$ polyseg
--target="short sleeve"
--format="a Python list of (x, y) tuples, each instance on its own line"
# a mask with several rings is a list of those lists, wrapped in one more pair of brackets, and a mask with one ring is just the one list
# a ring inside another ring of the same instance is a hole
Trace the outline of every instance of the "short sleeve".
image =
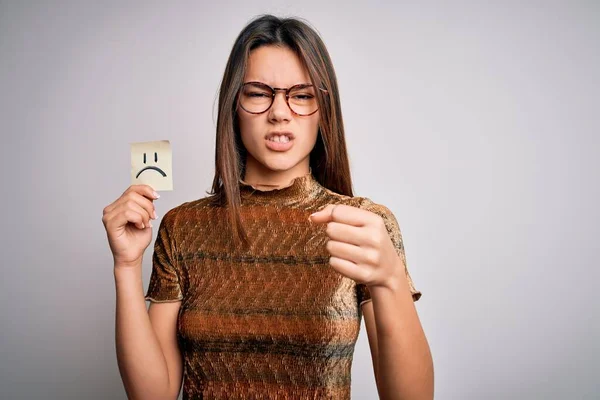
[[(391, 240), (397, 253), (403, 262), (408, 283), (409, 289), (412, 295), (413, 301), (417, 301), (421, 298), (422, 293), (416, 289), (408, 269), (402, 237), (402, 235), (396, 218), (389, 208), (383, 205), (378, 204), (367, 198), (364, 198), (364, 200), (361, 204), (361, 208), (373, 212), (383, 218), (383, 220)], [(357, 300), (360, 305), (372, 299), (368, 287), (364, 284), (356, 284), (357, 296)]]
[(371, 300), (371, 296), (368, 288), (365, 284), (361, 283), (357, 283), (356, 286), (357, 303), (358, 303), (360, 307), (362, 304), (367, 302)]
[(174, 210), (167, 212), (161, 221), (154, 246), (154, 250), (152, 260), (152, 270), (149, 284), (147, 292), (145, 296), (145, 301), (160, 302), (170, 302), (182, 300), (183, 296), (181, 288), (181, 272), (178, 265), (174, 243), (174, 221), (175, 217)]

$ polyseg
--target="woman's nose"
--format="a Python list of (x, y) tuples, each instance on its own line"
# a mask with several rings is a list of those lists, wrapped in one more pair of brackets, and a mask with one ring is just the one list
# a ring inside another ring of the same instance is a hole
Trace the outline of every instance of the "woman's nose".
[(273, 117), (278, 118), (291, 117), (291, 111), (287, 103), (286, 99), (286, 95), (283, 91), (281, 92), (276, 92), (275, 96), (273, 100), (273, 103), (270, 110)]

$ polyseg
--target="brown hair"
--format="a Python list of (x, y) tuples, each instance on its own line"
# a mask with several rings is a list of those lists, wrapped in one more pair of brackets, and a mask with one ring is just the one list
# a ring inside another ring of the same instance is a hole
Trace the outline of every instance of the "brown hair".
[(262, 14), (252, 19), (239, 34), (233, 45), (224, 73), (219, 92), (217, 125), (216, 129), (215, 174), (210, 194), (215, 205), (228, 206), (230, 223), (234, 235), (244, 246), (248, 244), (248, 238), (242, 227), (239, 211), (240, 204), (239, 179), (244, 176), (246, 150), (241, 140), (237, 117), (237, 108), (238, 94), (244, 79), (249, 53), (258, 47), (267, 45), (284, 46), (295, 52), (308, 72), (313, 85), (327, 89), (328, 93), (316, 90), (320, 114), (317, 141), (310, 155), (310, 166), (315, 179), (323, 186), (342, 195), (353, 196), (351, 179), (336, 75), (328, 52), (318, 33), (304, 20), (297, 18), (281, 18), (268, 14)]

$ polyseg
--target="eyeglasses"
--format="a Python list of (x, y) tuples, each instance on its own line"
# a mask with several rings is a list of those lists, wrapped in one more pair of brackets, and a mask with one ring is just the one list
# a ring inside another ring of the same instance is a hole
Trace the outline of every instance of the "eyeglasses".
[[(314, 114), (318, 109), (318, 104), (313, 84), (301, 84), (295, 85), (289, 88), (274, 88), (264, 83), (252, 81), (243, 84), (240, 91), (239, 101), (239, 105), (246, 111), (253, 114), (260, 114), (265, 112), (272, 106), (277, 91), (285, 91), (286, 102), (293, 113), (300, 116), (306, 116)], [(317, 88), (325, 93), (328, 93), (327, 89), (321, 88)]]

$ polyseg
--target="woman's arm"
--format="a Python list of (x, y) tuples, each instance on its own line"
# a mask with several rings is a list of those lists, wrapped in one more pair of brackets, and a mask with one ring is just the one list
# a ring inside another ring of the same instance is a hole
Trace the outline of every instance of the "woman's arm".
[(409, 284), (400, 229), (394, 215), (387, 207), (374, 203), (367, 199), (362, 208), (341, 204), (330, 204), (309, 216), (310, 222), (327, 224), (325, 231), (328, 237), (326, 248), (330, 254), (329, 263), (339, 273), (368, 287), (372, 301), (362, 304), (372, 352), (378, 389), (381, 398), (385, 400), (398, 399), (433, 399), (433, 364), (430, 350), (417, 314)]
[(182, 371), (182, 363), (176, 339), (176, 323), (180, 302), (162, 304), (149, 312), (146, 308), (141, 273), (143, 267), (139, 266), (122, 268), (115, 266), (114, 273), (116, 288), (116, 346), (118, 366), (128, 399), (177, 399), (181, 387)]
[[(399, 274), (388, 282), (387, 286), (375, 286), (369, 287), (372, 300), (362, 304), (362, 308), (373, 361), (376, 382), (380, 398), (384, 400), (401, 399), (433, 399), (434, 389), (434, 378), (433, 363), (429, 346), (420, 322), (408, 284), (405, 276)], [(395, 270), (404, 271), (403, 265)]]

